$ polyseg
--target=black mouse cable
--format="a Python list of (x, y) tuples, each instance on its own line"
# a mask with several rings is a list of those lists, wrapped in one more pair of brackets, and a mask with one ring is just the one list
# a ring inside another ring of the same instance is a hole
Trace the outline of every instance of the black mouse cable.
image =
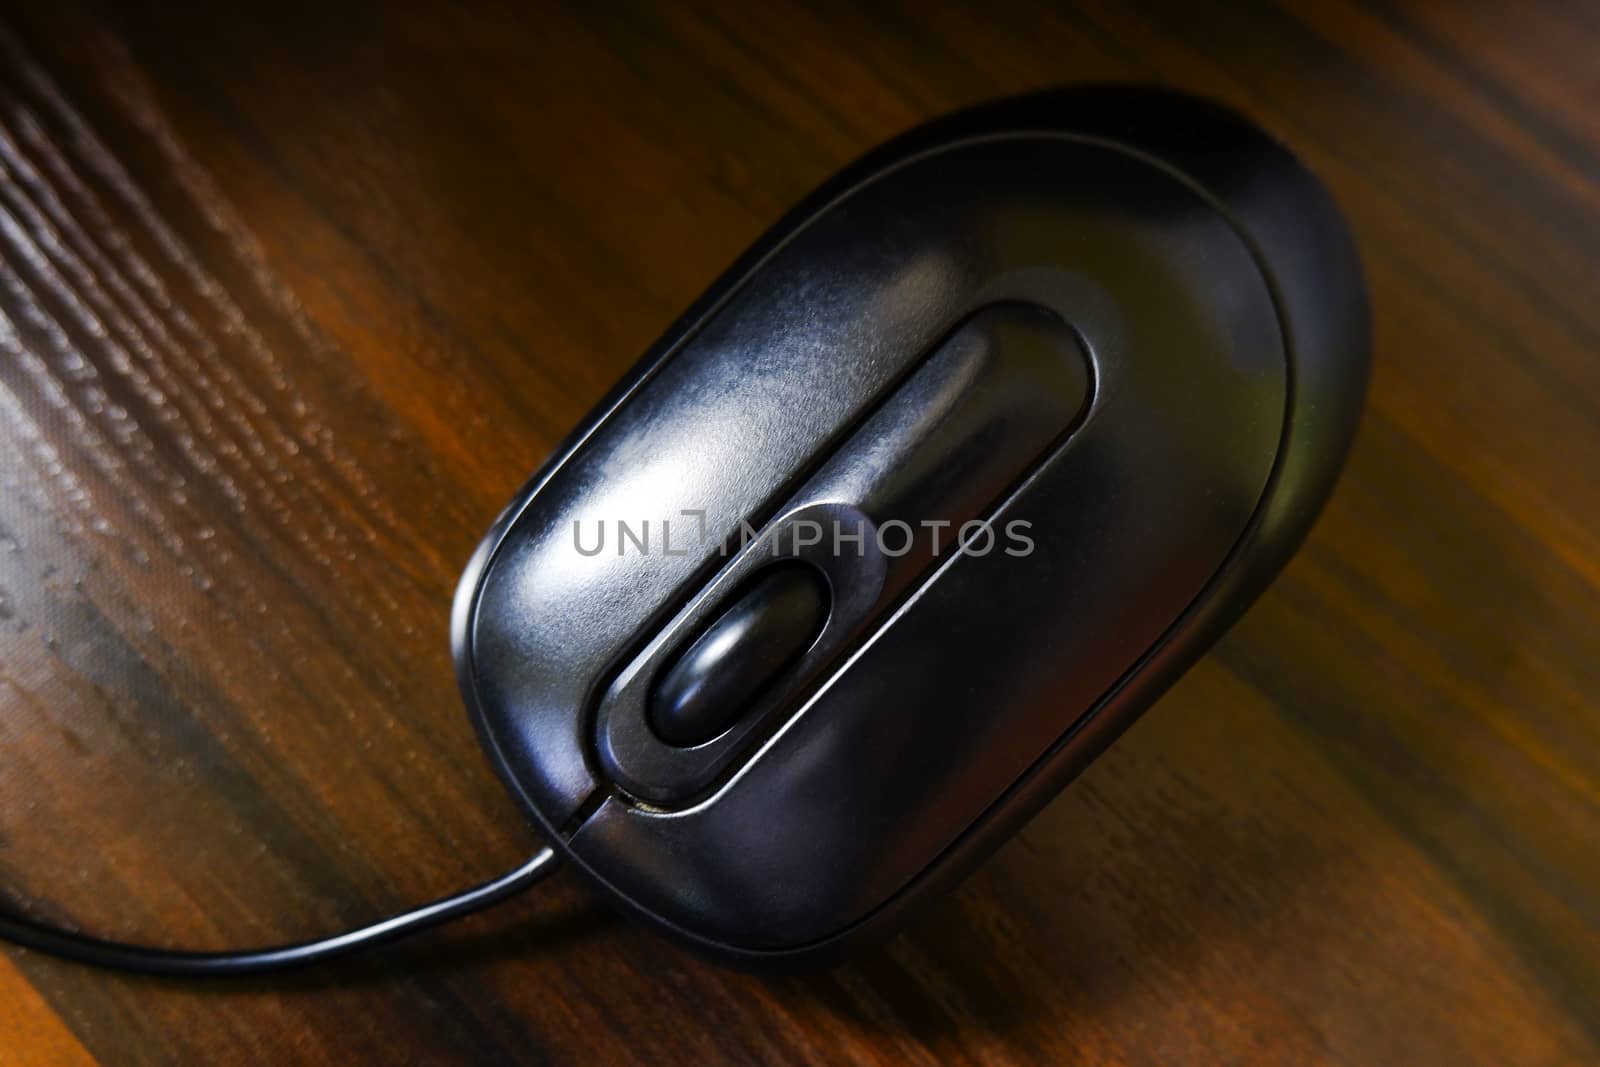
[(173, 977), (200, 977), (249, 975), (310, 964), (403, 937), (497, 904), (543, 880), (560, 865), (554, 850), (546, 846), (517, 868), (485, 883), (376, 922), (322, 938), (255, 949), (208, 951), (183, 950), (115, 941), (73, 931), (0, 910), (0, 939), (40, 952), (107, 969)]

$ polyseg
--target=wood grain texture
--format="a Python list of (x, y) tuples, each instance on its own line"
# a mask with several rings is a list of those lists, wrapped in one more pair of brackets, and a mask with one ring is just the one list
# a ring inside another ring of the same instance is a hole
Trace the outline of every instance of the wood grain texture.
[(1600, 71), (1600, 16), (1592, 4), (1124, 3), (623, 8), (280, 4), (141, 14), (74, 2), (5, 6), (0, 44), (0, 886), (31, 913), (126, 937), (215, 947), (308, 935), (454, 889), (512, 866), (535, 842), (479, 755), (455, 694), (444, 633), (454, 579), (495, 512), (573, 422), (735, 255), (796, 198), (870, 145), (955, 105), (1072, 79), (1156, 79), (1213, 95), (1258, 116), (1322, 173), (1349, 214), (1371, 274), (1378, 348), (1369, 410), (1343, 485), (1299, 558), (1230, 635), (1096, 766), (963, 886), (893, 943), (826, 975), (762, 980), (706, 967), (616, 919), (571, 875), (448, 932), (308, 974), (213, 986), (119, 978), (13, 951), (0, 971), (0, 1062), (1081, 1063), (1576, 1064), (1600, 1059)]

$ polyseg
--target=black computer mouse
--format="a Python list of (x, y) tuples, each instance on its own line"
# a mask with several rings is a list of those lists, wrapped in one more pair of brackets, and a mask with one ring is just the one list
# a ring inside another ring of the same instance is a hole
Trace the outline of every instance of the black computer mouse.
[(1367, 377), (1370, 325), (1356, 250), (1328, 193), (1282, 146), (1231, 110), (1175, 91), (1104, 86), (1051, 91), (979, 107), (917, 128), (849, 167), (784, 218), (655, 345), (513, 501), (483, 541), (459, 588), (452, 625), (459, 676), (472, 718), (499, 773), (554, 846), (622, 908), (701, 953), (742, 966), (819, 962), (890, 930), (909, 908), (969, 870), (1075, 776), (1219, 636), (1288, 560), (1330, 491), (1356, 426)]

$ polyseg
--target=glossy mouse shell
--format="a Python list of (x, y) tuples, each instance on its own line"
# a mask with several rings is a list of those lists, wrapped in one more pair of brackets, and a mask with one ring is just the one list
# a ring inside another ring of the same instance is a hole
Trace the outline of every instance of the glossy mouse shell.
[[(1290, 558), (1329, 493), (1353, 435), (1366, 383), (1370, 324), (1356, 252), (1327, 192), (1284, 148), (1232, 111), (1180, 93), (1131, 87), (1077, 87), (998, 102), (934, 121), (868, 154), (793, 210), (704, 295), (594, 410), (496, 521), (461, 580), (452, 621), (455, 658), (468, 709), (495, 767), (549, 840), (623, 909), (705, 955), (750, 968), (827, 962), (853, 943), (887, 934), (912, 904), (959, 878), (1072, 779), (1219, 636)], [(626, 766), (604, 739), (620, 682), (668, 634), (683, 632), (739, 558), (715, 537), (672, 556), (575, 553), (573, 523), (697, 514), (714, 530), (771, 523), (788, 508), (841, 504), (839, 490), (802, 500), (819, 471), (962, 323), (995, 306), (1038, 308), (1071, 327), (1090, 382), (1083, 412), (1031, 460), (978, 486), (987, 519), (1028, 518), (1035, 550), (1027, 557), (954, 555), (927, 563), (864, 624), (841, 635), (802, 693), (700, 750), (664, 751), (662, 768), (697, 759), (705, 773), (652, 794), (650, 760)]]

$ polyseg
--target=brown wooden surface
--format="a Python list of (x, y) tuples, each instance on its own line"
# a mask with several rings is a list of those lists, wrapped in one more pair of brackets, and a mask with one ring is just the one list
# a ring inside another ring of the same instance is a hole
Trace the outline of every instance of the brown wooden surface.
[(513, 865), (535, 840), (486, 767), (457, 703), (444, 634), (453, 582), (490, 518), (563, 433), (687, 303), (790, 203), (854, 155), (922, 118), (992, 95), (1076, 79), (1156, 79), (1245, 107), (1304, 155), (1348, 209), (1371, 272), (1378, 347), (1371, 403), (1346, 479), (1303, 553), (1239, 626), (1106, 757), (958, 891), (892, 944), (827, 975), (761, 980), (709, 968), (617, 920), (568, 872), (513, 905), (395, 949), (297, 976), (207, 987), (105, 975), (12, 950), (0, 959), (0, 1062), (1087, 1062), (1583, 1063), (1600, 1057), (1600, 69), (1600, 10), (1592, 4), (1222, 4), (830, 8), (439, 10), (321, 4), (122, 13), (106, 5), (7, 4), (0, 69), (0, 886), (31, 913), (122, 936), (214, 947), (314, 934), (465, 885)]

